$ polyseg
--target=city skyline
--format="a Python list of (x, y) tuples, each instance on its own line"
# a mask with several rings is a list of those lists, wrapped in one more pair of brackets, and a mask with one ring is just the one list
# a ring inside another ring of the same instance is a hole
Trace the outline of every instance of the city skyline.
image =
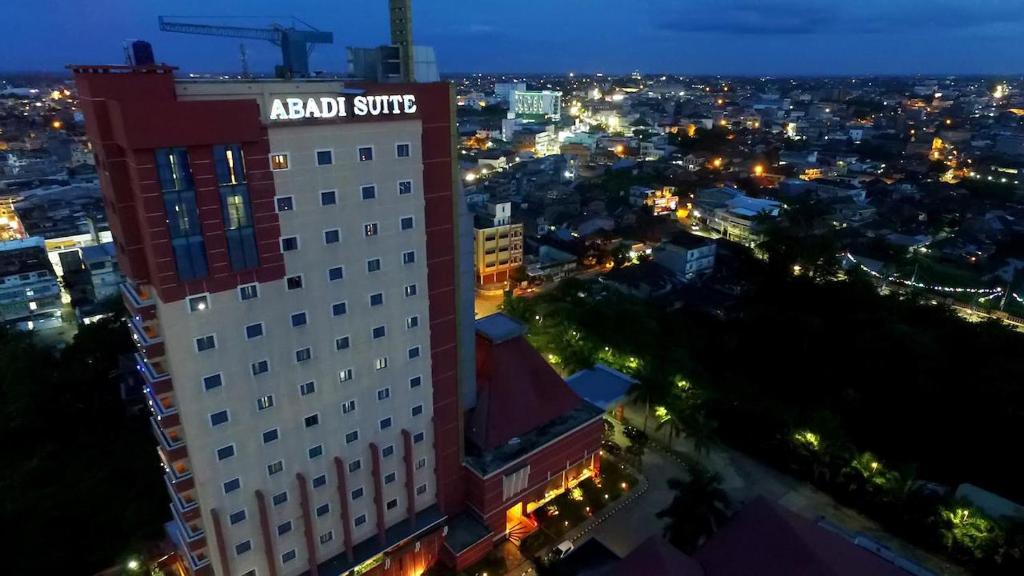
[[(454, 0), (442, 11), (417, 7), (413, 17), (417, 44), (435, 47), (442, 73), (627, 73), (633, 71), (695, 75), (715, 74), (756, 76), (957, 74), (1014, 75), (1024, 72), (1024, 56), (1012, 41), (1024, 32), (1024, 20), (1017, 0), (983, 0), (978, 2), (901, 0), (852, 4), (791, 0), (674, 3), (667, 0), (643, 0), (637, 10), (625, 11), (609, 0), (560, 2), (554, 6), (538, 2), (520, 3), (518, 11), (499, 4), (478, 4)], [(6, 15), (8, 41), (23, 48), (16, 57), (5, 58), (0, 69), (8, 71), (51, 71), (79, 61), (119, 62), (122, 41), (139, 37), (154, 43), (158, 59), (173, 63), (190, 72), (234, 72), (241, 69), (238, 43), (222, 38), (184, 36), (157, 31), (156, 16), (163, 14), (203, 17), (203, 21), (247, 25), (264, 25), (294, 16), (335, 34), (335, 44), (320, 47), (310, 56), (313, 68), (335, 73), (344, 69), (344, 47), (386, 43), (385, 8), (377, 2), (344, 13), (319, 0), (292, 3), (284, 15), (270, 1), (224, 2), (214, 11), (199, 1), (134, 3), (108, 0), (104, 10), (52, 1), (14, 5)], [(278, 51), (266, 42), (244, 42), (252, 71), (270, 73)], [(39, 34), (32, 25), (56, 12), (63, 17), (49, 21), (50, 34)]]

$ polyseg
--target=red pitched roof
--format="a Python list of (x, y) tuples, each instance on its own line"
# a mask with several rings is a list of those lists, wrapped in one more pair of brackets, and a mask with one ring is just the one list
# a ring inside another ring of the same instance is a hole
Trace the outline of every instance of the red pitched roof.
[(758, 497), (742, 508), (727, 524), (693, 555), (700, 563), (708, 576), (747, 576), (754, 574), (761, 576), (908, 576), (907, 572), (844, 538), (762, 497)]
[(468, 436), (484, 451), (504, 445), (510, 440), (537, 428), (576, 408), (582, 401), (525, 338), (520, 331), (516, 333), (490, 334), (478, 329), (476, 346), (477, 403), (468, 419)]
[(594, 572), (594, 576), (638, 576), (643, 575), (676, 576), (705, 576), (705, 572), (697, 562), (658, 536), (651, 536), (623, 558), (610, 566)]

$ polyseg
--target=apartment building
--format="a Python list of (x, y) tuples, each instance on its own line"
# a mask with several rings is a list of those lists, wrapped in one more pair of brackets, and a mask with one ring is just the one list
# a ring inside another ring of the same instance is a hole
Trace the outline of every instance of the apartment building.
[(507, 288), (512, 272), (523, 265), (523, 224), (512, 220), (510, 202), (488, 203), (482, 212), (475, 216), (474, 233), (476, 278), (478, 287), (484, 289)]
[(122, 289), (153, 415), (153, 425), (171, 499), (172, 535), (190, 573), (246, 576), (345, 573), (418, 574), (437, 559), (443, 541), (442, 520), (462, 506), (456, 278), (458, 226), (452, 154), (452, 99), (447, 84), (355, 84), (334, 80), (193, 81), (176, 79), (171, 67), (73, 66), (121, 268), (128, 280)]

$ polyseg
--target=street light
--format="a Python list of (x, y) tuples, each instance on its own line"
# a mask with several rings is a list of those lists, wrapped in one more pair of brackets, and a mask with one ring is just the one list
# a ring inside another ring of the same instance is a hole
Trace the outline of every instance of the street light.
[(141, 568), (141, 564), (138, 560), (133, 558), (127, 562), (127, 568), (131, 571), (137, 571)]

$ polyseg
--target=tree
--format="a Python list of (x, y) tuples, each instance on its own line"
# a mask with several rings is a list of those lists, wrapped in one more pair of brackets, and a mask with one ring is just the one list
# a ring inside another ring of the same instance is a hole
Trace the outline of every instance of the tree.
[(686, 464), (688, 478), (684, 480), (677, 478), (668, 479), (667, 484), (675, 493), (669, 506), (656, 514), (656, 518), (668, 520), (662, 535), (674, 545), (690, 555), (727, 520), (731, 506), (730, 498), (721, 486), (722, 480), (719, 474), (694, 461)]

